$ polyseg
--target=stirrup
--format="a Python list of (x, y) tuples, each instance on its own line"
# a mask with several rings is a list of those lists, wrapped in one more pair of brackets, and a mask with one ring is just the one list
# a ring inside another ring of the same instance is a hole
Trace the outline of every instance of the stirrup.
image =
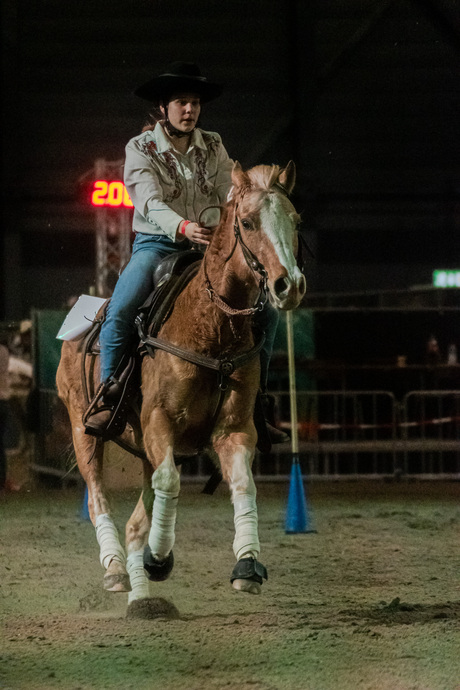
[(271, 424), (265, 419), (268, 433), (271, 443), (274, 445), (286, 443), (290, 441), (290, 438), (288, 434), (282, 430)]
[(285, 432), (277, 427), (275, 411), (275, 398), (272, 394), (265, 393), (259, 390), (258, 394), (267, 434), (271, 444), (275, 445), (285, 443), (290, 441), (289, 435)]
[[(123, 398), (124, 388), (123, 384), (112, 376), (107, 381), (103, 382), (99, 387), (93, 399), (84, 414), (82, 420), (85, 427), (85, 433), (94, 436), (108, 440), (112, 439), (122, 434), (126, 425), (128, 404)], [(101, 418), (97, 423), (96, 418), (98, 414)], [(91, 420), (96, 423), (91, 425)]]

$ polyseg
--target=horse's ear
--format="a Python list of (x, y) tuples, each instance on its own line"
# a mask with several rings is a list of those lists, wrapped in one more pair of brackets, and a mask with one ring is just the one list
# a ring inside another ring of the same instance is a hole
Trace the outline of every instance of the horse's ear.
[(286, 191), (289, 196), (294, 189), (296, 177), (296, 170), (295, 163), (291, 160), (287, 165), (285, 169), (282, 170), (278, 178), (279, 183)]
[(236, 188), (240, 189), (244, 189), (246, 187), (250, 186), (250, 180), (247, 174), (243, 170), (239, 162), (235, 160), (231, 173), (232, 181)]

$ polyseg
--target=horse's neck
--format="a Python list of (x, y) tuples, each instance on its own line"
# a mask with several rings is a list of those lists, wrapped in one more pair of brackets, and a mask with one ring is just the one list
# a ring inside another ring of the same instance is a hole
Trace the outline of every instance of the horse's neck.
[(252, 272), (244, 258), (240, 247), (236, 240), (233, 230), (233, 214), (229, 213), (227, 219), (216, 229), (214, 237), (205, 257), (206, 274), (213, 289), (227, 304), (236, 309), (244, 309), (251, 306), (257, 294), (257, 283)]
[[(236, 309), (244, 309), (253, 304), (257, 293), (257, 287), (250, 270), (243, 258), (239, 247), (234, 247), (233, 219), (229, 218), (228, 225), (225, 221), (216, 229), (211, 243), (204, 257), (199, 271), (176, 303), (176, 310), (180, 310), (181, 318), (187, 325), (186, 329), (182, 328), (178, 338), (191, 348), (216, 356), (224, 352), (245, 349), (251, 337), (251, 321), (248, 316), (230, 315), (222, 310), (211, 298), (207, 291), (208, 279), (214, 292), (230, 306)], [(166, 323), (167, 330), (173, 327), (171, 323)]]

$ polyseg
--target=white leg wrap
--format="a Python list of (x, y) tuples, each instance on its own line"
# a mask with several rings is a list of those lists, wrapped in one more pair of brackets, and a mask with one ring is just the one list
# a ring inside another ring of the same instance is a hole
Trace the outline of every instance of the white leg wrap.
[(108, 514), (102, 514), (97, 516), (96, 521), (96, 534), (100, 549), (100, 562), (106, 570), (113, 559), (117, 560), (123, 564), (125, 563), (125, 553), (123, 548), (120, 543), (116, 528), (111, 518)]
[(260, 552), (260, 545), (258, 535), (258, 518), (256, 502), (256, 496), (245, 494), (243, 495), (236, 495), (233, 502), (234, 506), (234, 513), (235, 535), (233, 546), (234, 553), (238, 561), (244, 557), (251, 557), (257, 559)]
[(126, 564), (132, 590), (128, 596), (128, 604), (135, 600), (146, 598), (150, 597), (149, 582), (144, 572), (143, 561), (143, 549), (129, 553)]
[(171, 551), (175, 541), (175, 527), (178, 498), (177, 492), (167, 492), (156, 489), (152, 515), (152, 522), (148, 540), (149, 546), (154, 557), (163, 560)]
[(175, 527), (178, 498), (180, 487), (180, 475), (175, 465), (171, 447), (167, 453), (165, 459), (153, 474), (152, 484), (155, 494), (152, 515), (152, 520), (148, 543), (154, 557), (163, 560), (168, 556), (175, 542)]

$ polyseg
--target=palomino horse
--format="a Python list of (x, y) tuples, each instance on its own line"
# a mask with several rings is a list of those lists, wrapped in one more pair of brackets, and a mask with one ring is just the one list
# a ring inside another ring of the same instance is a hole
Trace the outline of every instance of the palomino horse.
[(180, 477), (174, 458), (195, 453), (204, 446), (219, 468), (230, 489), (234, 510), (235, 536), (233, 546), (236, 562), (231, 579), (234, 589), (258, 594), (266, 570), (257, 560), (260, 552), (255, 486), (251, 469), (257, 438), (253, 417), (260, 372), (259, 358), (243, 356), (255, 347), (250, 315), (260, 308), (267, 286), (276, 307), (287, 311), (298, 306), (306, 290), (305, 280), (296, 263), (298, 215), (288, 198), (295, 184), (295, 166), (291, 161), (283, 171), (277, 166), (256, 166), (245, 173), (236, 162), (232, 174), (233, 196), (226, 206), (196, 275), (176, 300), (173, 310), (159, 332), (161, 340), (214, 361), (238, 361), (239, 367), (226, 369), (226, 385), (219, 387), (216, 372), (163, 350), (156, 350), (155, 357), (144, 357), (142, 365), (142, 402), (140, 416), (141, 440), (149, 462), (144, 461), (144, 489), (126, 528), (126, 554), (120, 543), (102, 487), (102, 465), (103, 445), (85, 433), (82, 418), (85, 408), (80, 371), (82, 352), (82, 341), (64, 342), (57, 377), (58, 390), (69, 411), (78, 466), (88, 488), (88, 508), (100, 548), (100, 560), (105, 570), (104, 587), (111, 591), (130, 591), (129, 604), (149, 597), (149, 580), (165, 580), (171, 570)]

